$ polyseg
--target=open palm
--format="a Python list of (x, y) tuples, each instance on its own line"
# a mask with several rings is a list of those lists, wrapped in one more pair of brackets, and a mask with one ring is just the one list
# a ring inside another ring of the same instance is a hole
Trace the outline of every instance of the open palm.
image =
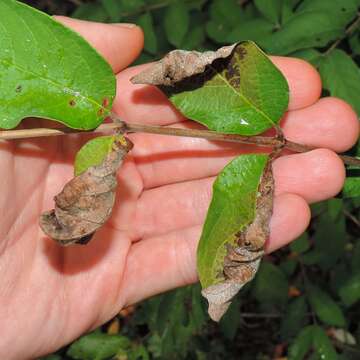
[[(64, 137), (0, 143), (1, 192), (0, 205), (1, 222), (0, 231), (0, 359), (15, 359), (32, 358), (52, 351), (76, 338), (84, 332), (105, 322), (125, 306), (162, 291), (197, 281), (195, 255), (196, 247), (211, 196), (211, 187), (216, 175), (230, 159), (240, 153), (255, 151), (252, 147), (210, 142), (202, 139), (177, 138), (162, 136), (135, 134), (130, 136), (135, 146), (119, 173), (118, 195), (112, 218), (94, 237), (89, 245), (62, 248), (46, 237), (39, 228), (38, 220), (40, 213), (53, 207), (53, 198), (73, 175), (72, 165), (75, 153), (86, 140), (84, 136), (72, 135)], [(276, 195), (270, 237), (266, 248), (271, 251), (291, 241), (305, 230), (310, 218), (308, 203), (323, 200), (340, 192), (344, 179), (344, 168), (342, 162), (333, 151), (345, 151), (358, 139), (359, 129), (356, 115), (346, 103), (334, 98), (319, 99), (321, 88), (319, 76), (311, 66), (301, 60), (277, 57), (272, 59), (288, 79), (291, 92), (289, 110), (281, 123), (287, 139), (323, 148), (303, 154), (289, 154), (274, 161)], [(82, 34), (104, 55), (118, 75), (118, 89), (114, 109), (125, 121), (183, 127), (201, 127), (182, 117), (155, 87), (130, 85), (129, 78), (139, 71), (139, 66), (119, 72), (135, 59), (142, 47), (142, 33), (138, 27), (98, 24), (59, 18), (64, 23)]]

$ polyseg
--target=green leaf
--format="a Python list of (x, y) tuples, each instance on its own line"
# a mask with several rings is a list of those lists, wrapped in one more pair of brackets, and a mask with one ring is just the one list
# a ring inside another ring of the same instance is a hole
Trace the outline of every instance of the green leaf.
[(226, 254), (226, 244), (232, 244), (235, 240), (234, 234), (239, 231), (253, 220), (255, 216), (255, 209), (256, 197), (262, 173), (268, 160), (268, 155), (241, 155), (228, 164), (218, 176), (213, 187), (213, 197), (207, 215), (198, 247), (197, 256), (198, 273), (202, 287), (206, 288), (211, 285), (218, 283), (222, 280), (219, 276), (222, 272), (224, 258)]
[(224, 44), (228, 42), (228, 38), (231, 31), (231, 28), (227, 25), (222, 24), (215, 21), (208, 21), (206, 25), (206, 31), (209, 38), (215, 42), (220, 44)]
[(76, 10), (72, 13), (71, 17), (92, 21), (101, 22), (106, 22), (108, 19), (108, 14), (106, 10), (104, 8), (101, 3), (84, 3), (77, 7)]
[(205, 38), (205, 30), (203, 25), (197, 25), (191, 28), (191, 29), (183, 41), (182, 44), (183, 49), (188, 50), (192, 50), (200, 47), (203, 42), (204, 42)]
[(313, 340), (314, 348), (317, 354), (319, 359), (334, 360), (338, 360), (338, 356), (330, 340), (323, 329), (319, 326), (314, 326), (312, 333), (313, 333)]
[(308, 234), (307, 232), (303, 233), (303, 234), (290, 244), (290, 250), (294, 252), (300, 254), (305, 252), (310, 248), (310, 244)]
[(353, 250), (351, 254), (351, 268), (353, 273), (360, 273), (360, 241), (357, 241), (353, 248)]
[(288, 54), (297, 50), (313, 47), (321, 47), (327, 45), (330, 41), (342, 36), (343, 32), (343, 27), (337, 24), (328, 12), (320, 11), (315, 11), (311, 12), (304, 12), (290, 18), (281, 28), (281, 29), (265, 39), (262, 43), (265, 49), (269, 52), (275, 54)]
[(347, 235), (345, 224), (345, 219), (343, 213), (339, 214), (336, 220), (330, 218), (327, 212), (322, 215), (320, 215), (316, 222), (316, 231), (313, 237), (315, 249), (320, 255), (318, 260), (318, 264), (323, 270), (327, 270), (336, 264), (340, 257), (344, 254)]
[(107, 359), (115, 355), (119, 350), (125, 350), (129, 348), (131, 344), (130, 340), (126, 337), (118, 335), (110, 335), (102, 333), (91, 333), (93, 334), (86, 335), (82, 337), (71, 345), (67, 352), (67, 355), (74, 359), (87, 360), (100, 360)]
[(1, 21), (0, 42), (1, 47), (0, 58), (0, 128), (10, 129), (16, 127), (24, 117), (41, 117), (55, 120), (73, 128), (86, 130), (96, 128), (109, 113), (115, 93), (115, 77), (110, 66), (83, 38), (54, 20), (49, 16), (34, 9), (22, 3), (11, 0), (0, 0)]
[(164, 25), (165, 31), (169, 42), (176, 47), (180, 47), (188, 31), (189, 27), (190, 19), (188, 9), (184, 3), (179, 0), (168, 7), (166, 13), (165, 12)]
[(206, 76), (200, 74), (196, 79), (194, 78), (188, 83), (179, 84), (179, 87), (167, 87), (165, 90), (172, 103), (188, 118), (198, 121), (212, 130), (222, 132), (246, 135), (253, 135), (258, 134), (278, 123), (288, 105), (288, 86), (286, 80), (281, 73), (264, 53), (252, 42), (243, 42), (238, 45), (230, 57), (220, 62), (216, 65), (212, 64)]
[(79, 151), (76, 156), (74, 165), (75, 177), (86, 171), (89, 167), (93, 166), (100, 165), (108, 154), (111, 152), (114, 141), (118, 138), (115, 136), (101, 136), (93, 139), (87, 142)]
[(255, 0), (255, 5), (262, 15), (270, 21), (274, 23), (275, 24), (279, 24), (280, 20), (281, 10), (282, 10), (283, 0)]
[(327, 202), (328, 210), (328, 214), (331, 220), (335, 221), (335, 222), (339, 221), (340, 217), (344, 214), (343, 213), (344, 204), (342, 199), (334, 198), (333, 199), (329, 199)]
[(303, 0), (300, 4), (297, 10), (298, 13), (320, 11), (325, 12), (331, 17), (334, 22), (340, 26), (344, 27), (348, 23), (354, 18), (356, 17), (357, 9), (359, 5), (358, 0), (331, 0), (330, 4), (328, 0)]
[(130, 13), (135, 12), (140, 10), (138, 9), (146, 5), (146, 1), (144, 0), (115, 0), (113, 1), (117, 1), (121, 3), (121, 7), (122, 11), (127, 12), (125, 13)]
[(351, 275), (340, 288), (339, 291), (339, 295), (343, 302), (346, 306), (350, 306), (356, 303), (360, 298), (360, 273), (356, 273), (356, 274)]
[(289, 303), (287, 307), (285, 315), (282, 321), (280, 331), (283, 340), (288, 340), (297, 334), (303, 327), (306, 318), (307, 306), (304, 295), (300, 297), (296, 298)]
[(335, 326), (344, 327), (346, 323), (344, 315), (341, 309), (331, 297), (325, 292), (319, 288), (313, 285), (308, 288), (307, 295), (312, 308), (320, 320), (329, 325)]
[(358, 95), (360, 92), (360, 70), (354, 61), (343, 50), (335, 49), (321, 60), (319, 69), (323, 83), (323, 87), (328, 90), (329, 90), (331, 95), (338, 97), (346, 101), (353, 106), (354, 109), (360, 117), (360, 104)]
[(342, 192), (344, 198), (354, 198), (360, 196), (360, 176), (356, 177), (350, 177), (346, 178), (344, 186)]
[(101, 0), (101, 3), (106, 11), (111, 20), (115, 22), (120, 21), (122, 16), (121, 17), (121, 12), (122, 10), (120, 2), (117, 0)]
[(240, 298), (236, 297), (231, 304), (229, 308), (221, 320), (219, 324), (221, 331), (226, 339), (233, 341), (237, 332), (237, 331), (241, 324), (240, 305)]
[(230, 28), (237, 25), (245, 19), (245, 13), (241, 8), (237, 0), (215, 0), (211, 3), (209, 12), (211, 20), (219, 24), (228, 24)]
[(356, 31), (349, 39), (349, 44), (353, 53), (356, 55), (359, 55), (360, 53), (360, 31)]
[(317, 67), (320, 62), (322, 55), (318, 50), (314, 49), (302, 49), (304, 50), (299, 50), (293, 53), (291, 53), (291, 56), (294, 57), (300, 58), (309, 62), (314, 66)]
[(268, 262), (263, 262), (260, 266), (254, 282), (253, 294), (258, 301), (273, 304), (283, 305), (286, 302), (288, 293), (288, 282), (286, 277), (280, 268)]
[(232, 42), (237, 42), (245, 40), (251, 40), (258, 43), (262, 46), (262, 40), (264, 39), (272, 33), (274, 26), (272, 23), (264, 19), (257, 18), (246, 21), (240, 23), (232, 29), (232, 30), (227, 36), (227, 41), (231, 43)]
[(305, 359), (305, 355), (309, 352), (312, 346), (313, 340), (313, 338), (314, 326), (307, 326), (300, 332), (289, 348), (289, 355), (288, 359), (291, 360), (303, 360)]
[(158, 50), (158, 43), (153, 23), (153, 19), (151, 13), (149, 12), (144, 14), (137, 19), (137, 24), (143, 29), (144, 35), (144, 49), (150, 53), (152, 54), (156, 54)]

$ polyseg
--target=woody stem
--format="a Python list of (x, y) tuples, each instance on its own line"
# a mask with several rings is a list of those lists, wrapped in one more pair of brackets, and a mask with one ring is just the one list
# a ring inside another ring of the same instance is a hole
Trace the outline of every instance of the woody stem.
[[(245, 136), (234, 134), (228, 134), (220, 133), (208, 130), (176, 128), (152, 125), (137, 124), (127, 123), (113, 116), (114, 123), (103, 124), (91, 132), (72, 129), (64, 127), (52, 129), (44, 128), (13, 130), (0, 130), (0, 140), (5, 140), (31, 138), (54, 136), (59, 136), (69, 134), (85, 134), (112, 131), (116, 130), (125, 133), (131, 133), (138, 132), (174, 136), (201, 138), (207, 139), (211, 141), (219, 141), (249, 144), (265, 147), (269, 147), (273, 148), (277, 146), (283, 146), (284, 148), (294, 152), (305, 152), (313, 150), (315, 148), (305, 145), (295, 143), (285, 139), (283, 141), (277, 137), (259, 136)], [(340, 155), (344, 163), (350, 165), (360, 166), (360, 159), (348, 156)]]

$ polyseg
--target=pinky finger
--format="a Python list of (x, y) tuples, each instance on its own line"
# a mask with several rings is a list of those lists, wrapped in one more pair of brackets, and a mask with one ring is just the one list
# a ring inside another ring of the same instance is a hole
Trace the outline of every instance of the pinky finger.
[[(132, 247), (128, 256), (126, 269), (123, 278), (123, 282), (119, 293), (121, 297), (118, 301), (122, 304), (129, 305), (156, 294), (178, 287), (197, 282), (196, 259), (196, 247), (201, 234), (201, 226), (195, 226), (190, 228), (172, 232), (168, 234), (149, 238), (136, 243)], [(269, 253), (287, 244), (301, 234), (307, 228), (310, 218), (310, 210), (304, 199), (295, 194), (283, 194), (275, 198), (274, 207), (274, 212), (271, 222), (271, 233), (269, 241), (266, 247)]]

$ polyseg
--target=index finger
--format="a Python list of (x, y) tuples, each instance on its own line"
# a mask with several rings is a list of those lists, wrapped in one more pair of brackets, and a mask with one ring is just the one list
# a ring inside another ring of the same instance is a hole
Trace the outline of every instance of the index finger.
[[(129, 68), (117, 75), (118, 83), (118, 96), (114, 104), (114, 111), (127, 122), (142, 123), (165, 125), (169, 125), (186, 120), (171, 104), (160, 90), (153, 86), (145, 85), (135, 85), (130, 82), (131, 78), (149, 66), (149, 64)], [(289, 110), (293, 110), (306, 107), (316, 102), (320, 96), (321, 92), (321, 80), (319, 75), (315, 68), (308, 63), (300, 59), (283, 57), (270, 57), (273, 62), (285, 76), (288, 82), (290, 91)]]

